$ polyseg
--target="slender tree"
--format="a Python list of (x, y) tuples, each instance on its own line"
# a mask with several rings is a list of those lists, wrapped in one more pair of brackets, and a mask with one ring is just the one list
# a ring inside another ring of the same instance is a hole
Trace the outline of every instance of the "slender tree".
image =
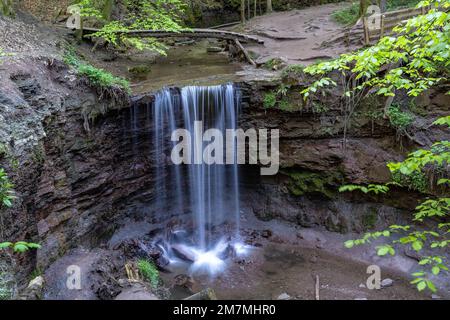
[(267, 5), (266, 12), (269, 13), (273, 11), (272, 4), (272, 0), (267, 0)]

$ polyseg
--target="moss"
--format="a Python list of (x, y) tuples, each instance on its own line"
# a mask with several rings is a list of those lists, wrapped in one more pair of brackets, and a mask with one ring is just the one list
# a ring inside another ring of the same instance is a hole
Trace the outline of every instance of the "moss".
[(266, 69), (271, 70), (278, 70), (282, 69), (285, 65), (284, 61), (278, 58), (272, 58), (264, 63), (263, 67)]
[(151, 67), (147, 65), (139, 65), (132, 67), (128, 68), (128, 72), (134, 76), (135, 77), (143, 77), (151, 71)]
[(377, 220), (378, 220), (378, 214), (376, 208), (369, 208), (369, 210), (363, 214), (361, 221), (362, 224), (365, 231), (368, 230), (375, 228)]
[(285, 172), (290, 178), (288, 185), (289, 191), (294, 195), (299, 196), (307, 194), (316, 193), (324, 195), (329, 198), (334, 198), (337, 192), (337, 185), (339, 185), (342, 180), (342, 176), (340, 172), (335, 172), (331, 174), (325, 173), (321, 173), (306, 171), (301, 171), (291, 170)]

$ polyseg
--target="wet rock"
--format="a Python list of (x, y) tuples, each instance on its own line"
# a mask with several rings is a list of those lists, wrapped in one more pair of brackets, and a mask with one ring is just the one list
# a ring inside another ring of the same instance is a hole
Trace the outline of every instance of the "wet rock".
[(276, 300), (290, 300), (291, 298), (291, 296), (286, 293), (283, 293), (279, 295)]
[(272, 231), (268, 229), (265, 229), (267, 230), (263, 230), (261, 233), (261, 236), (264, 238), (270, 238), (272, 235)]
[(214, 46), (209, 46), (211, 47), (207, 47), (207, 52), (210, 53), (215, 53), (223, 51), (224, 50), (220, 47)]
[(381, 287), (384, 288), (392, 286), (394, 282), (392, 279), (388, 278), (384, 279), (381, 282)]
[(114, 300), (159, 300), (157, 296), (148, 290), (144, 285), (140, 284), (133, 284), (131, 287), (127, 288), (122, 291), (116, 296)]
[(195, 280), (190, 276), (185, 274), (180, 274), (176, 276), (175, 276), (171, 287), (171, 291), (174, 292), (180, 293), (181, 292), (186, 295), (192, 295), (194, 292), (194, 287), (196, 284)]
[(190, 262), (194, 262), (195, 260), (195, 256), (193, 252), (186, 247), (181, 245), (174, 245), (171, 247), (173, 251), (179, 258)]
[(39, 276), (30, 281), (30, 282), (25, 290), (20, 294), (19, 299), (22, 300), (41, 300), (45, 282), (43, 276)]

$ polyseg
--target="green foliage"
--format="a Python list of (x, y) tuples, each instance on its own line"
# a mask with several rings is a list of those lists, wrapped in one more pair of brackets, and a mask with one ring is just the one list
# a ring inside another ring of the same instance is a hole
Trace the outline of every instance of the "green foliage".
[(100, 69), (88, 64), (80, 64), (78, 67), (78, 74), (87, 78), (88, 78), (91, 84), (104, 88), (118, 87), (129, 91), (129, 82), (122, 78), (113, 76), (112, 74), (102, 69)]
[[(423, 201), (417, 206), (413, 215), (413, 221), (422, 223), (427, 219), (433, 219), (438, 222), (437, 227), (430, 230), (415, 230), (414, 227), (407, 225), (391, 225), (387, 230), (370, 233), (366, 233), (361, 239), (349, 240), (344, 243), (345, 247), (350, 248), (356, 245), (366, 244), (381, 237), (389, 237), (394, 233), (398, 233), (399, 237), (389, 243), (376, 247), (378, 256), (384, 256), (388, 254), (395, 255), (394, 245), (409, 246), (415, 251), (420, 252), (425, 248), (429, 250), (444, 250), (450, 246), (450, 223), (447, 222), (450, 215), (450, 198), (446, 197), (427, 199)], [(450, 158), (450, 148), (449, 142), (444, 141), (434, 143), (430, 150), (426, 150), (420, 149), (410, 154), (405, 161), (397, 163), (389, 163), (388, 166), (392, 173), (402, 175), (407, 179), (411, 179), (414, 175), (423, 174), (426, 167), (441, 166), (448, 166)], [(424, 257), (418, 262), (419, 266), (428, 268), (433, 276), (437, 276), (444, 271), (448, 271), (448, 268), (444, 262), (445, 258), (439, 255)], [(415, 278), (411, 283), (416, 285), (417, 289), (421, 291), (427, 288), (435, 293), (436, 288), (430, 277), (429, 272), (422, 270), (412, 274)], [(449, 183), (448, 171), (444, 171), (447, 175), (437, 181), (437, 185), (444, 185)], [(360, 186), (343, 186), (340, 190), (347, 191), (362, 190)], [(435, 125), (448, 125), (448, 117), (443, 117), (434, 122)], [(365, 191), (369, 192), (368, 187)]]
[(146, 281), (147, 281), (151, 284), (154, 289), (158, 286), (160, 280), (159, 277), (159, 273), (154, 263), (144, 259), (142, 259), (138, 261), (137, 265), (140, 273)]
[(102, 69), (97, 68), (87, 63), (80, 60), (74, 51), (74, 50), (69, 48), (66, 52), (64, 56), (64, 62), (69, 65), (75, 68), (79, 76), (86, 77), (91, 85), (98, 88), (107, 90), (110, 89), (119, 89), (129, 93), (131, 93), (130, 84), (127, 80), (120, 77), (117, 77), (106, 71)]
[(276, 94), (273, 92), (267, 92), (269, 93), (265, 93), (263, 104), (264, 108), (269, 109), (267, 108), (272, 108), (276, 106), (277, 100)]
[(31, 249), (40, 249), (42, 245), (35, 243), (21, 241), (13, 243), (11, 242), (4, 242), (0, 243), (0, 250), (3, 249), (11, 248), (15, 253), (23, 253)]
[(282, 59), (278, 58), (274, 58), (270, 59), (264, 63), (263, 67), (269, 70), (274, 70), (274, 71), (282, 69), (285, 65), (285, 63)]
[(13, 206), (12, 205), (12, 200), (15, 198), (13, 190), (12, 192), (13, 185), (10, 181), (4, 169), (0, 167), (0, 210), (2, 206), (9, 207)]
[(391, 125), (399, 131), (401, 132), (406, 130), (412, 123), (414, 119), (413, 115), (409, 113), (401, 111), (399, 107), (395, 105), (391, 105), (388, 110), (387, 114), (389, 118)]
[[(12, 207), (12, 201), (15, 197), (13, 191), (12, 192), (13, 185), (10, 181), (3, 168), (0, 168), (0, 210), (4, 207)], [(31, 243), (20, 241), (15, 243), (9, 242), (0, 242), (0, 250), (3, 249), (11, 248), (14, 252), (18, 253), (22, 253), (31, 249), (36, 249), (40, 248), (40, 245), (35, 243)]]
[(444, 116), (446, 117), (442, 117), (437, 120), (432, 124), (436, 125), (445, 125), (449, 127), (450, 127), (450, 116)]
[(303, 74), (303, 69), (304, 71), (305, 66), (301, 64), (292, 64), (294, 65), (289, 65), (285, 68), (282, 71), (282, 75), (281, 73), (282, 78), (293, 77), (297, 77)]
[(129, 35), (125, 32), (132, 30), (161, 30), (178, 32), (184, 29), (182, 26), (182, 16), (187, 5), (182, 0), (123, 0), (123, 8), (124, 16), (119, 20), (108, 21), (103, 12), (96, 5), (94, 0), (84, 0), (79, 3), (81, 10), (83, 16), (96, 18), (104, 23), (102, 29), (90, 36), (101, 38), (116, 47), (135, 48), (139, 50), (149, 50), (157, 52), (164, 55), (167, 48), (165, 45), (154, 38), (142, 38)]
[[(346, 79), (343, 89), (343, 97), (354, 103), (360, 100), (359, 93), (363, 96), (370, 95), (374, 88), (376, 94), (386, 96), (395, 96), (396, 92), (400, 90), (404, 91), (410, 96), (415, 97), (431, 87), (448, 80), (450, 61), (449, 57), (450, 47), (450, 16), (448, 12), (437, 10), (438, 5), (445, 9), (450, 7), (450, 0), (435, 0), (431, 1), (422, 1), (419, 6), (430, 5), (434, 8), (424, 15), (420, 15), (408, 20), (394, 29), (396, 36), (385, 36), (376, 45), (351, 54), (344, 54), (334, 60), (322, 62), (305, 68), (305, 73), (320, 78), (302, 92), (305, 98), (319, 89), (329, 86), (333, 86), (337, 84), (328, 80), (327, 74), (333, 71), (338, 71)], [(379, 71), (386, 67), (384, 72)], [(324, 77), (328, 83), (323, 82)]]
[(356, 23), (359, 17), (359, 14), (360, 6), (359, 2), (354, 2), (349, 7), (335, 11), (332, 15), (332, 18), (337, 22), (344, 25), (352, 25)]
[[(333, 12), (332, 17), (335, 21), (343, 25), (352, 25), (356, 23), (360, 16), (360, 2), (353, 2), (349, 7), (342, 9), (336, 10), (338, 11)], [(419, 0), (391, 0), (386, 2), (386, 7), (387, 11), (396, 10), (400, 8), (412, 7), (418, 4)]]
[(13, 4), (13, 0), (0, 0), (0, 15), (9, 16), (14, 16), (15, 14)]
[(299, 196), (303, 195), (316, 193), (317, 194), (321, 194), (329, 198), (333, 198), (335, 195), (335, 186), (341, 181), (341, 177), (339, 173), (333, 175), (329, 175), (322, 173), (311, 172), (303, 171), (288, 171), (286, 172), (291, 179), (288, 185), (289, 191), (294, 195)]
[[(391, 162), (387, 164), (394, 180), (400, 184), (409, 188), (417, 190), (421, 192), (426, 192), (429, 184), (427, 176), (427, 172), (445, 174), (445, 168), (450, 162), (450, 142), (446, 141), (441, 141), (433, 144), (429, 150), (424, 149), (420, 149), (409, 154), (405, 160), (397, 163)], [(448, 184), (448, 178), (442, 177), (436, 180), (436, 186), (443, 186)], [(446, 120), (439, 120), (439, 124), (441, 122)]]
[(389, 187), (386, 185), (369, 184), (368, 186), (352, 185), (346, 185), (342, 186), (339, 188), (339, 192), (347, 192), (347, 191), (351, 192), (357, 190), (362, 192), (366, 194), (371, 193), (378, 194), (382, 193), (383, 194), (387, 193), (389, 191)]

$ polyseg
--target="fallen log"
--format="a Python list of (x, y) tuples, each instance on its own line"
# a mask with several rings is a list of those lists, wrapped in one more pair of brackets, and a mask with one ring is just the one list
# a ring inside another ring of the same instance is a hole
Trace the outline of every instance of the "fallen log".
[(256, 66), (256, 64), (250, 56), (246, 49), (245, 49), (239, 41), (240, 40), (235, 39), (235, 43), (236, 45), (241, 51), (244, 55), (247, 61), (254, 66)]
[[(235, 32), (227, 31), (223, 30), (207, 29), (191, 29), (189, 30), (184, 30), (177, 32), (168, 31), (160, 30), (131, 30), (117, 31), (116, 34), (123, 34), (129, 36), (142, 37), (165, 38), (169, 37), (194, 38), (214, 38), (226, 40), (238, 40), (242, 42), (252, 42), (260, 44), (264, 44), (264, 41), (256, 37)], [(83, 29), (83, 33), (88, 35), (99, 31), (99, 29), (86, 27)]]

